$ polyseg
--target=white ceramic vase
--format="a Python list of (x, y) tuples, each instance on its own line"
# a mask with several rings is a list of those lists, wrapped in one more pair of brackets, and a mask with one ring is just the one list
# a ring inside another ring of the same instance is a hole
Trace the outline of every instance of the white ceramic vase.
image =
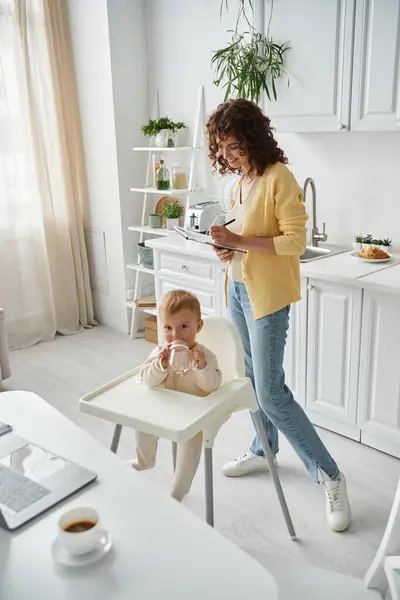
[(163, 128), (155, 137), (155, 145), (158, 147), (164, 147), (166, 146), (166, 142), (168, 130), (164, 129)]
[(167, 219), (167, 229), (169, 230), (173, 230), (174, 226), (179, 226), (179, 218), (170, 218), (172, 219)]

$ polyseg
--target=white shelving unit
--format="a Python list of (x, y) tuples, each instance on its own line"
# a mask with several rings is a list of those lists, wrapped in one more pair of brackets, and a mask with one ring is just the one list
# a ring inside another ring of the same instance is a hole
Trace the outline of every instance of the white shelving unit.
[[(151, 228), (147, 226), (148, 214), (150, 213), (149, 200), (153, 195), (177, 197), (184, 205), (185, 215), (193, 201), (193, 195), (202, 189), (195, 189), (197, 169), (199, 162), (200, 154), (204, 149), (205, 106), (204, 97), (204, 87), (200, 87), (199, 96), (192, 146), (160, 147), (153, 146), (143, 147), (133, 147), (134, 152), (148, 152), (145, 187), (133, 187), (129, 190), (135, 194), (143, 194), (143, 201), (141, 223), (128, 226), (128, 230), (139, 233), (139, 242), (145, 242), (145, 236), (164, 236), (177, 234), (164, 228)], [(188, 174), (188, 189), (181, 189), (159, 190), (151, 186), (153, 176), (152, 169), (152, 153), (163, 155), (164, 153), (169, 155), (174, 153), (178, 155), (182, 153), (190, 154), (190, 162)], [(132, 310), (130, 333), (131, 340), (137, 337), (140, 313), (157, 314), (156, 309), (137, 307), (135, 301), (141, 298), (143, 283), (143, 276), (154, 275), (154, 271), (137, 263), (125, 265), (127, 269), (136, 270), (134, 289), (134, 300), (127, 302), (127, 307)], [(159, 110), (157, 107), (157, 116), (159, 117)], [(157, 95), (157, 106), (158, 108), (158, 93)]]

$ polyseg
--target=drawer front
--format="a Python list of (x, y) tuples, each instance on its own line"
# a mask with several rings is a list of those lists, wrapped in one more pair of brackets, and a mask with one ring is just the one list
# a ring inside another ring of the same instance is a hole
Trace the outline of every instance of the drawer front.
[(181, 256), (183, 255), (167, 252), (160, 252), (159, 262), (157, 270), (159, 274), (175, 278), (189, 279), (192, 281), (207, 285), (216, 285), (217, 281), (216, 269), (219, 267), (218, 263), (191, 256)]
[(195, 295), (198, 299), (201, 306), (201, 310), (204, 315), (213, 315), (220, 316), (220, 310), (221, 300), (219, 290), (207, 289), (202, 288), (184, 280), (175, 280), (158, 276), (156, 276), (156, 286), (157, 300), (165, 293), (177, 289), (182, 289)]

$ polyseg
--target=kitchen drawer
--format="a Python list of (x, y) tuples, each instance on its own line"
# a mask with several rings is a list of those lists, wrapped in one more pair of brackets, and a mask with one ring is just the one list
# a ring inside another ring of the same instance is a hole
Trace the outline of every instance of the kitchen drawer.
[(156, 295), (158, 299), (167, 292), (178, 289), (182, 289), (195, 295), (198, 299), (201, 306), (201, 310), (204, 315), (212, 315), (221, 316), (221, 295), (220, 288), (216, 289), (200, 287), (188, 282), (184, 279), (180, 280), (167, 278), (157, 275), (156, 276)]
[(175, 278), (190, 280), (196, 283), (208, 285), (212, 286), (217, 284), (217, 272), (220, 267), (218, 263), (207, 259), (190, 256), (183, 256), (180, 254), (169, 252), (161, 252), (156, 269), (159, 274)]

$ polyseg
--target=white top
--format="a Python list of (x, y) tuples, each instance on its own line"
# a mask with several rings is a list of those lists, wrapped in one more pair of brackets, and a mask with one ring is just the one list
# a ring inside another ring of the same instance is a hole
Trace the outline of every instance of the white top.
[(198, 349), (204, 353), (206, 361), (206, 365), (203, 369), (193, 368), (184, 375), (177, 375), (168, 368), (164, 370), (158, 359), (158, 355), (163, 346), (157, 346), (153, 351), (141, 369), (141, 380), (149, 386), (154, 387), (158, 386), (188, 394), (203, 397), (208, 395), (220, 387), (222, 378), (217, 359), (215, 355), (209, 349), (202, 345), (198, 344)]
[[(232, 206), (226, 217), (226, 222), (232, 219), (236, 219), (233, 223), (226, 227), (235, 234), (241, 234), (243, 229), (244, 220), (249, 207), (251, 204), (253, 198), (260, 178), (258, 176), (253, 183), (248, 194), (242, 200), (241, 204), (239, 200), (240, 190), (240, 183), (236, 187), (233, 194)], [(243, 282), (242, 267), (245, 254), (241, 252), (235, 252), (228, 266), (228, 277), (235, 282)]]
[[(36, 395), (20, 391), (0, 393), (0, 419), (12, 425), (16, 433), (98, 473), (98, 481), (23, 528), (14, 532), (0, 531), (0, 598), (7, 600), (78, 600), (95, 598), (99, 600), (220, 600), (224, 598), (239, 600), (249, 596), (278, 600), (278, 593), (275, 581), (266, 569), (150, 482)], [(57, 521), (64, 512), (77, 506), (90, 506), (96, 508), (104, 525), (112, 535), (113, 547), (109, 555), (100, 563), (78, 569), (61, 567), (53, 562), (50, 550), (57, 531)]]

